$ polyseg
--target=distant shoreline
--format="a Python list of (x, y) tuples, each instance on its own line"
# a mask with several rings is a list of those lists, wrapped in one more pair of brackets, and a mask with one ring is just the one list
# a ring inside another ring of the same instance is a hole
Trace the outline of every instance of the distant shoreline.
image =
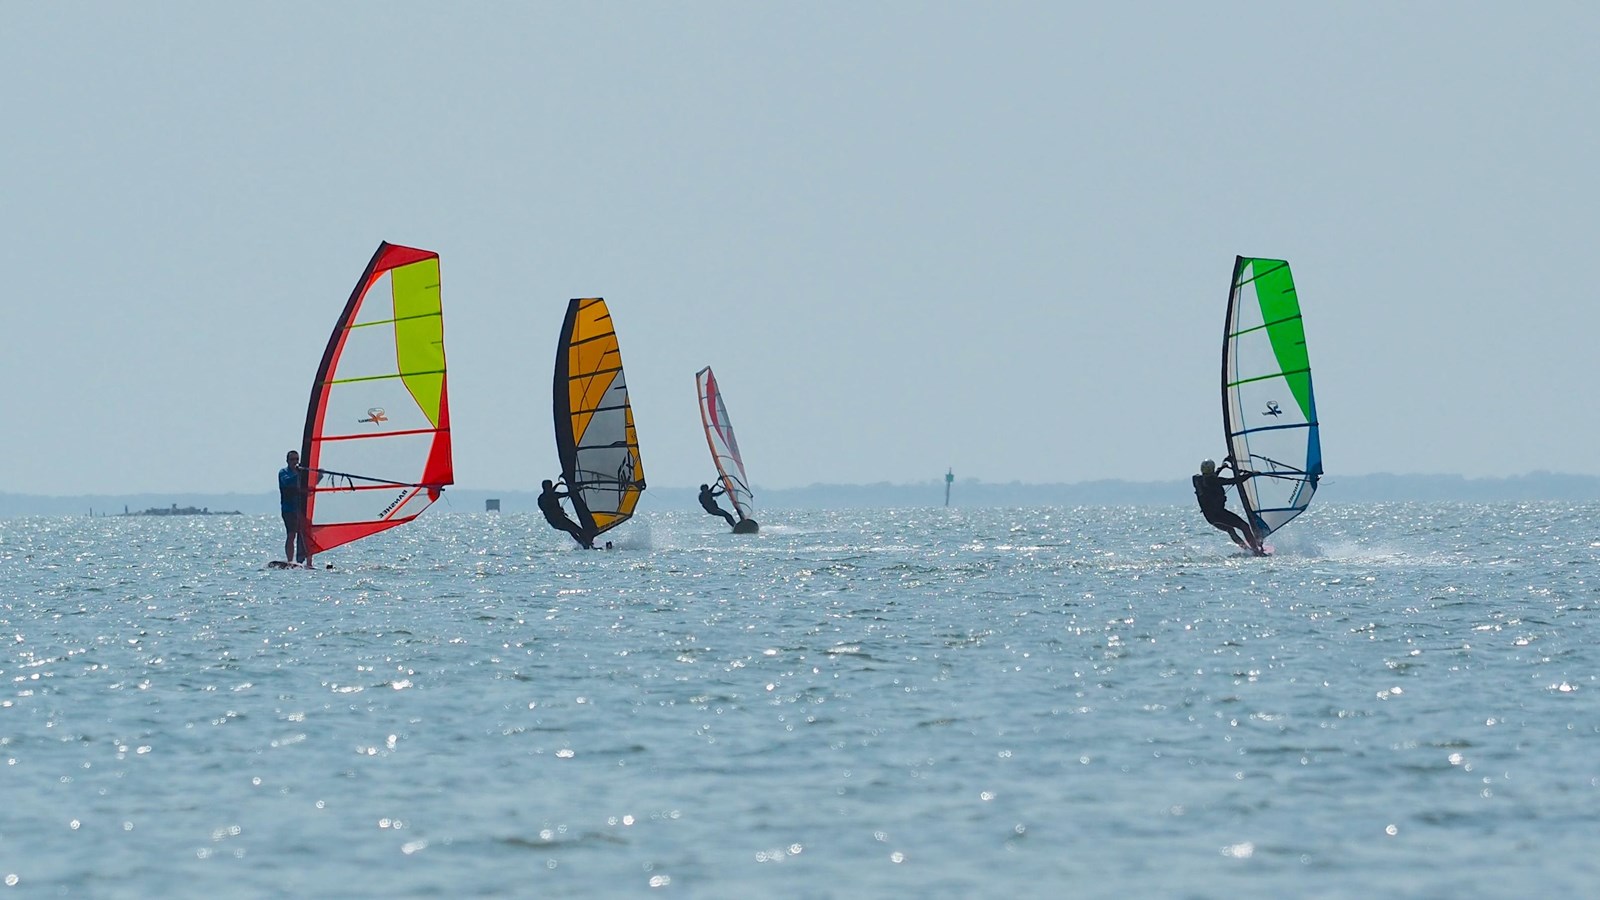
[[(126, 517), (151, 516), (157, 517), (178, 516), (243, 515), (240, 510), (212, 510), (207, 507), (196, 507), (192, 506), (180, 507), (175, 502), (168, 507), (151, 507), (141, 510), (131, 510), (125, 503), (123, 513), (97, 513), (101, 515), (112, 515)], [(95, 510), (91, 510), (91, 515), (97, 514)]]
[[(1353, 476), (1329, 475), (1322, 482), (1317, 501), (1325, 503), (1364, 503), (1394, 501), (1462, 502), (1600, 501), (1600, 476), (1536, 472), (1523, 475), (1477, 478), (1454, 475), (1397, 475), (1384, 473)], [(1187, 478), (1159, 481), (1098, 480), (1066, 484), (1000, 483), (958, 478), (951, 490), (951, 507), (1171, 506), (1193, 504), (1192, 488)], [(0, 517), (43, 515), (122, 515), (114, 510), (146, 510), (128, 515), (171, 515), (172, 508), (201, 510), (197, 514), (267, 515), (279, 511), (277, 493), (203, 493), (49, 496), (0, 492)], [(770, 489), (755, 485), (757, 509), (933, 508), (943, 506), (945, 481), (939, 478), (910, 484), (814, 484), (806, 487)], [(455, 512), (483, 512), (486, 499), (498, 499), (504, 513), (534, 512), (537, 491), (449, 487), (438, 509)], [(652, 487), (647, 491), (645, 509), (697, 509), (694, 487)]]

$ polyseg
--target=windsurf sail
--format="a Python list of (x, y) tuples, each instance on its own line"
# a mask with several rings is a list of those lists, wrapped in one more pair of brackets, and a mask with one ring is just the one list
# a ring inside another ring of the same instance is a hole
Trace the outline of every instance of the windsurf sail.
[(632, 516), (646, 484), (617, 338), (606, 303), (598, 297), (570, 300), (557, 348), (553, 385), (553, 409), (556, 443), (564, 481), (570, 494), (578, 524), (593, 537), (620, 525)]
[(1304, 511), (1310, 504), (1323, 470), (1318, 421), (1301, 311), (1289, 265), (1285, 260), (1237, 257), (1233, 272), (1222, 357), (1223, 417), (1227, 442), (1236, 468), (1259, 473), (1238, 485), (1242, 505), (1258, 539), (1264, 539)]
[(696, 374), (699, 404), (705, 434), (721, 485), (740, 519), (754, 519), (753, 496), (725, 403), (716, 379), (710, 367), (705, 367)]
[(410, 521), (436, 500), (453, 478), (438, 253), (381, 242), (351, 295), (331, 335), (311, 391), (301, 454), (302, 463), (311, 471), (305, 512), (310, 550), (318, 553)]

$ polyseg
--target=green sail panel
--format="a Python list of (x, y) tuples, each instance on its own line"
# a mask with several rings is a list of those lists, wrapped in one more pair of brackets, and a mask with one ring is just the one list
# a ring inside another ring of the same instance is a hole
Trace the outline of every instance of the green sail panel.
[(1315, 397), (1301, 309), (1288, 261), (1274, 259), (1236, 257), (1226, 319), (1222, 363), (1222, 403), (1226, 441), (1237, 468), (1259, 473), (1237, 486), (1246, 517), (1259, 538), (1265, 539), (1308, 508), (1323, 470)]

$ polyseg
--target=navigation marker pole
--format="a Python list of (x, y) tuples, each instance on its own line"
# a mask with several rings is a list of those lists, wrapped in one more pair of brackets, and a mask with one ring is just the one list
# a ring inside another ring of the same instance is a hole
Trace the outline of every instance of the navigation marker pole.
[(951, 487), (954, 480), (953, 469), (948, 469), (945, 478), (945, 507), (949, 506)]

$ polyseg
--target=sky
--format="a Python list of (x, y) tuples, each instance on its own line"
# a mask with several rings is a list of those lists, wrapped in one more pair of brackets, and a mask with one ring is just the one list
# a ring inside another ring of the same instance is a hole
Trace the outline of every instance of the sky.
[(569, 297), (605, 296), (618, 329), (648, 481), (693, 486), (714, 476), (694, 399), (694, 372), (714, 367), (756, 488), (977, 477), (989, 482), (1179, 479), (1223, 450), (1219, 382), (1222, 321), (1235, 254), (1290, 259), (1304, 312), (1327, 474), (1600, 472), (1600, 423), (1591, 412), (1600, 311), (1595, 292), (1600, 6), (1583, 3), (1114, 4), (1036, 3), (155, 3), (8, 3), (0, 43), (0, 261), (4, 270), (4, 492), (47, 494), (270, 490), (285, 450), (298, 446), (311, 384), (331, 327), (380, 240), (440, 252), (457, 484), (525, 490), (558, 473), (549, 407), (555, 340)]

